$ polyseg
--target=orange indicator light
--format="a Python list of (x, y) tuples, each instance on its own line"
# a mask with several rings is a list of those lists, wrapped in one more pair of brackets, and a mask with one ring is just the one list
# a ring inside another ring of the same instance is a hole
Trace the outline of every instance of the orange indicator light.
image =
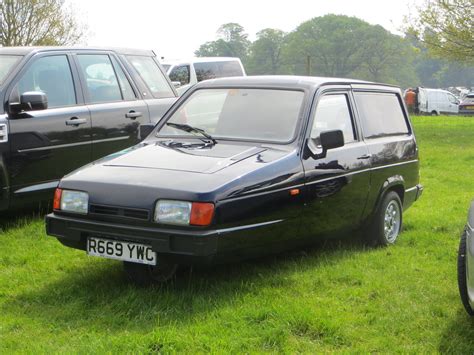
[(292, 189), (291, 191), (290, 189), (290, 194), (291, 196), (295, 196), (299, 194), (300, 192), (300, 190), (298, 189)]

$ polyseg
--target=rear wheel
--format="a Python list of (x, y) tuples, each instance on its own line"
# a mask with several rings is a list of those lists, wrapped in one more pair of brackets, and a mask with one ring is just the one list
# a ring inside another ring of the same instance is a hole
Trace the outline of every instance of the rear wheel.
[(438, 112), (434, 110), (432, 111), (431, 112), (431, 116), (438, 116)]
[(177, 271), (178, 265), (159, 259), (157, 266), (153, 266), (135, 263), (128, 262), (124, 262), (124, 270), (130, 280), (131, 281), (138, 285), (145, 286), (153, 284), (157, 284), (166, 282), (172, 279)]
[(474, 311), (470, 305), (469, 301), (467, 284), (466, 265), (466, 231), (464, 231), (461, 237), (458, 253), (458, 261), (457, 268), (458, 284), (460, 295), (462, 303), (468, 314), (472, 316), (474, 315)]
[(395, 191), (390, 191), (384, 196), (382, 201), (374, 216), (370, 232), (372, 241), (376, 245), (385, 246), (390, 245), (395, 243), (401, 231), (403, 218), (402, 217), (403, 210), (401, 201), (399, 196)]

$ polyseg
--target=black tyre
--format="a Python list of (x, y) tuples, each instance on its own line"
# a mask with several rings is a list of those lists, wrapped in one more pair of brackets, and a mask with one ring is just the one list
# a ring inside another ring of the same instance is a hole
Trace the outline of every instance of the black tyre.
[(431, 116), (438, 116), (438, 115), (437, 111), (433, 110), (431, 113)]
[(124, 262), (124, 270), (129, 280), (140, 286), (145, 286), (162, 283), (166, 282), (170, 280), (175, 276), (178, 266), (177, 264), (170, 263), (162, 260), (158, 260), (159, 265), (155, 266), (146, 265), (135, 263), (128, 262)]
[(458, 280), (458, 284), (461, 300), (464, 307), (467, 313), (472, 316), (474, 315), (474, 312), (469, 303), (468, 291), (467, 287), (466, 266), (466, 231), (464, 231), (461, 237), (459, 246), (458, 255), (457, 272)]
[(373, 244), (380, 246), (387, 246), (395, 243), (402, 229), (403, 215), (403, 210), (401, 201), (399, 196), (395, 191), (390, 191), (383, 197), (382, 201), (373, 218), (370, 234)]

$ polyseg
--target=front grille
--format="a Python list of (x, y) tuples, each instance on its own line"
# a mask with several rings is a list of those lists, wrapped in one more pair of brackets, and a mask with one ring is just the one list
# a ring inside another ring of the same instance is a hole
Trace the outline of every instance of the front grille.
[(89, 207), (89, 213), (99, 215), (113, 216), (129, 218), (143, 220), (149, 220), (149, 210), (127, 208), (111, 206), (107, 206), (91, 204)]

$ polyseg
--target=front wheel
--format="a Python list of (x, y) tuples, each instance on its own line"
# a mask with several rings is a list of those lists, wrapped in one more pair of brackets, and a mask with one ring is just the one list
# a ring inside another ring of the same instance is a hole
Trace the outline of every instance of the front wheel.
[(371, 234), (372, 240), (376, 245), (385, 246), (390, 245), (395, 243), (401, 231), (403, 218), (402, 217), (403, 210), (401, 201), (399, 196), (395, 191), (390, 191), (384, 196), (382, 201), (374, 216), (370, 232)]
[(466, 263), (466, 231), (464, 231), (461, 237), (459, 246), (458, 255), (457, 272), (458, 282), (458, 286), (462, 303), (467, 313), (472, 316), (474, 315), (474, 311), (471, 306), (469, 302), (468, 290), (467, 286)]
[(158, 260), (159, 265), (153, 266), (129, 262), (124, 262), (124, 270), (130, 280), (136, 284), (141, 286), (145, 286), (162, 283), (166, 282), (172, 279), (176, 273), (178, 266), (177, 264), (167, 262), (163, 260)]

